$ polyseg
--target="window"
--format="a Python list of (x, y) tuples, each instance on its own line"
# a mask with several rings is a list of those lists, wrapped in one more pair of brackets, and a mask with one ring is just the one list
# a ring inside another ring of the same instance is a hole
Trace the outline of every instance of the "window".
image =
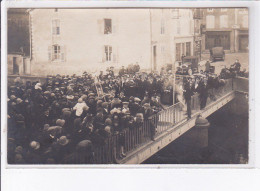
[(52, 20), (52, 34), (55, 35), (60, 35), (60, 20), (56, 19), (54, 20)]
[(191, 42), (186, 42), (186, 56), (191, 56)]
[(209, 8), (208, 7), (207, 12), (213, 12), (213, 8)]
[(104, 49), (105, 53), (105, 61), (112, 61), (112, 46), (105, 46), (105, 51)]
[(240, 8), (238, 12), (240, 13), (238, 14), (247, 14), (248, 16), (248, 8)]
[(207, 15), (206, 18), (206, 27), (209, 28), (215, 28), (215, 16), (211, 15)]
[(64, 46), (61, 46), (57, 44), (54, 45), (50, 46), (49, 45), (48, 51), (49, 57), (49, 61), (65, 61), (65, 50), (66, 50)]
[(178, 19), (179, 17), (179, 10), (177, 9), (173, 9), (172, 12), (172, 18), (174, 19)]
[(53, 61), (60, 60), (61, 56), (61, 49), (59, 45), (53, 45), (52, 48), (52, 59)]
[(161, 21), (161, 34), (165, 34), (165, 23), (163, 19)]
[(104, 34), (111, 34), (112, 32), (112, 20), (110, 19), (104, 19)]
[(244, 28), (248, 28), (248, 15), (244, 15), (242, 18), (242, 27)]
[(220, 28), (227, 28), (228, 26), (228, 15), (221, 15), (220, 18)]

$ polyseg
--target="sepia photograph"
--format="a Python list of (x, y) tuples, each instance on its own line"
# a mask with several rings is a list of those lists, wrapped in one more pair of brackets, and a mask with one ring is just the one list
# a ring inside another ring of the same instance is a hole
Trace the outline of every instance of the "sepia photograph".
[(83, 165), (113, 164), (117, 165), (140, 164), (144, 165), (159, 164), (249, 164), (249, 148), (249, 9), (245, 7), (217, 7), (191, 8), (165, 7), (167, 8), (8, 8), (7, 13), (7, 161), (9, 166), (24, 165)]

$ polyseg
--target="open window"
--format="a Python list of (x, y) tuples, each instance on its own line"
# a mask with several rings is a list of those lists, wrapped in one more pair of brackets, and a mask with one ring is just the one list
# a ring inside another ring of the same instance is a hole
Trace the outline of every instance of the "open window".
[(112, 19), (104, 19), (104, 34), (111, 34), (112, 32)]

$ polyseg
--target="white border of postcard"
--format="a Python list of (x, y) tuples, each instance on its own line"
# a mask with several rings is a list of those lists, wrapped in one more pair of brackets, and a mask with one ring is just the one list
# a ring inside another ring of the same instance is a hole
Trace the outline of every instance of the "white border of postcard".
[[(2, 152), (1, 159), (3, 186), (11, 190), (43, 190), (66, 190), (66, 188), (73, 189), (78, 188), (71, 185), (68, 187), (63, 187), (61, 183), (66, 182), (75, 183), (79, 180), (84, 182), (86, 177), (90, 179), (102, 177), (103, 183), (99, 181), (96, 183), (98, 187), (106, 189), (107, 179), (115, 178), (117, 180), (122, 180), (128, 173), (127, 180), (130, 176), (129, 182), (136, 180), (145, 175), (153, 178), (149, 179), (142, 179), (147, 182), (147, 188), (161, 190), (169, 190), (171, 187), (156, 187), (150, 187), (148, 183), (156, 181), (156, 176), (162, 173), (165, 175), (162, 181), (159, 177), (159, 182), (178, 180), (181, 184), (172, 184), (172, 189), (177, 185), (177, 188), (191, 188), (188, 181), (194, 182), (201, 177), (206, 181), (209, 176), (217, 177), (217, 182), (222, 180), (222, 182), (209, 185), (212, 180), (208, 179), (204, 190), (220, 190), (223, 185), (230, 185), (234, 180), (230, 177), (229, 181), (224, 181), (225, 176), (224, 173), (234, 177), (238, 186), (235, 190), (241, 190), (243, 184), (256, 179), (247, 180), (247, 176), (251, 173), (240, 168), (255, 168), (260, 166), (259, 155), (260, 148), (259, 145), (259, 129), (255, 128), (259, 126), (260, 116), (259, 108), (260, 102), (260, 90), (259, 85), (260, 61), (258, 52), (260, 52), (260, 43), (259, 36), (260, 32), (258, 20), (260, 17), (260, 2), (235, 1), (209, 2), (196, 1), (188, 2), (172, 2), (168, 1), (160, 2), (134, 1), (130, 2), (120, 1), (102, 1), (104, 2), (93, 1), (89, 2), (85, 1), (76, 1), (72, 2), (66, 1), (11, 1), (7, 2), (2, 2), (1, 13), (1, 38), (2, 40), (1, 59), (1, 146)], [(245, 165), (177, 165), (162, 165), (102, 165), (7, 165), (6, 155), (7, 145), (6, 121), (7, 117), (7, 103), (6, 99), (7, 85), (7, 55), (6, 20), (7, 16), (6, 12), (7, 8), (36, 8), (63, 7), (73, 8), (92, 7), (96, 8), (113, 7), (118, 7), (135, 8), (140, 7), (147, 8), (152, 7), (156, 8), (171, 7), (249, 7), (249, 61), (250, 73), (249, 77), (250, 87), (250, 91), (249, 96), (250, 100), (249, 125), (250, 123), (249, 138), (249, 163)], [(124, 190), (132, 190), (136, 188), (127, 181), (125, 185), (130, 185), (122, 188), (120, 186), (114, 188), (120, 188)], [(183, 179), (187, 173), (192, 173), (194, 180), (190, 180), (184, 181)], [(131, 171), (128, 169), (138, 169), (138, 174)], [(78, 179), (70, 179), (70, 175), (75, 175)], [(45, 187), (50, 183), (54, 187)], [(259, 171), (254, 171), (255, 174), (260, 175)], [(47, 182), (46, 185), (39, 181)], [(235, 171), (229, 171), (231, 167)], [(61, 179), (55, 180), (58, 176)], [(226, 187), (232, 190), (234, 188)], [(160, 171), (155, 169), (161, 169)], [(202, 173), (208, 174), (208, 176)]]

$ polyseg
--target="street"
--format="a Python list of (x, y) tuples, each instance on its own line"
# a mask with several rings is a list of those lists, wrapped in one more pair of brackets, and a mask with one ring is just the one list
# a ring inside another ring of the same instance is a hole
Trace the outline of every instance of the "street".
[[(248, 53), (227, 53), (226, 52), (225, 59), (223, 62), (222, 60), (216, 61), (210, 64), (213, 66), (215, 66), (215, 72), (216, 74), (220, 74), (222, 67), (223, 69), (226, 64), (227, 69), (228, 68), (234, 63), (237, 58), (241, 64), (241, 70), (247, 69), (245, 70), (248, 71), (249, 63), (248, 57), (249, 59), (249, 57)], [(210, 56), (210, 54), (202, 54), (201, 56), (203, 61), (209, 60)]]

